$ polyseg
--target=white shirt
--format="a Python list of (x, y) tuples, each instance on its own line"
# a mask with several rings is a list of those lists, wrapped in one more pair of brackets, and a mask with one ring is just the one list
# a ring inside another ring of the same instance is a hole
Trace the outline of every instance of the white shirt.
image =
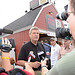
[(51, 46), (51, 65), (54, 65), (57, 61), (58, 54), (60, 49), (60, 47), (57, 43), (55, 46)]

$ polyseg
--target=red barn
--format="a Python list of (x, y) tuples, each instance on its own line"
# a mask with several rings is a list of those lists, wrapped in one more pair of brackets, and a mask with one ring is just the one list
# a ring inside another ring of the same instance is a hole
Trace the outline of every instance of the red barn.
[(14, 33), (10, 35), (5, 35), (7, 34), (3, 35), (2, 36), (2, 37), (13, 38), (14, 38), (15, 42), (15, 52), (16, 60), (18, 55), (18, 54), (21, 47), (24, 41), (26, 41), (26, 42), (30, 40), (29, 37), (29, 30), (32, 26), (36, 26), (39, 27), (40, 31), (40, 37), (39, 41), (42, 40), (48, 39), (47, 40), (51, 37), (55, 36), (55, 29), (59, 26), (63, 26), (62, 22), (60, 22), (60, 21), (56, 19), (57, 10), (55, 8), (53, 4), (45, 4), (47, 5), (39, 6), (38, 8), (31, 10), (28, 12), (23, 16), (11, 23), (4, 27), (4, 28), (13, 30)]

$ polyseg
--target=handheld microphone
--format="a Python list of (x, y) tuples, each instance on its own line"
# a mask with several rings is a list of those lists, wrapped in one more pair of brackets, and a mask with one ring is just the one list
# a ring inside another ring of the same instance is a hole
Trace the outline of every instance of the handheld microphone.
[(45, 59), (45, 55), (43, 51), (39, 52), (38, 53), (38, 57), (42, 60), (43, 60)]
[(35, 59), (35, 56), (31, 50), (28, 57), (28, 62), (32, 61), (31, 60), (31, 59)]

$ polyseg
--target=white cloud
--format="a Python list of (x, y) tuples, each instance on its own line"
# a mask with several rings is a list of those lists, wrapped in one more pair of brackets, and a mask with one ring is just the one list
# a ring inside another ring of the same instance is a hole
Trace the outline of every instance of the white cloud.
[(63, 12), (64, 10), (64, 6), (68, 4), (68, 0), (56, 0), (56, 7), (58, 11), (59, 12)]
[(2, 28), (6, 25), (7, 25), (15, 20), (19, 18), (25, 14), (25, 10), (27, 9), (28, 11), (29, 7), (29, 2), (32, 0), (0, 0), (0, 28)]
[[(25, 10), (29, 10), (29, 2), (33, 0), (0, 0), (0, 28), (2, 28), (15, 20), (19, 18), (25, 14)], [(66, 0), (56, 0), (56, 6), (60, 12), (61, 9), (64, 9), (62, 7), (66, 2)], [(65, 1), (65, 2), (64, 3), (64, 1)]]

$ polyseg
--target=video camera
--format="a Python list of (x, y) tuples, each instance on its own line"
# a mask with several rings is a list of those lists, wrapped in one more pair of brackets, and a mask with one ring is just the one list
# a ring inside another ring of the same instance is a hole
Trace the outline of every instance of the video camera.
[(8, 29), (3, 29), (5, 28), (1, 29), (0, 30), (0, 35), (2, 35), (2, 33), (9, 34), (13, 34), (13, 31)]
[[(56, 37), (58, 38), (62, 38), (63, 39), (67, 36), (71, 37), (72, 35), (71, 36), (69, 28), (58, 28), (54, 31), (56, 31)], [(65, 11), (61, 13), (58, 13), (56, 16), (57, 19), (64, 20), (66, 21), (68, 17), (68, 15), (67, 11), (68, 5), (67, 5), (65, 6), (64, 7)]]
[(68, 17), (68, 13), (66, 12), (62, 12), (61, 14), (57, 14), (56, 17), (57, 19), (64, 20), (66, 21)]
[(58, 13), (56, 16), (57, 19), (64, 20), (66, 21), (68, 17), (68, 15), (67, 11), (68, 5), (67, 5), (65, 6), (64, 7), (65, 11), (61, 13)]
[[(12, 48), (15, 48), (15, 42), (13, 38), (9, 39), (7, 40), (9, 40), (11, 45), (12, 45)], [(0, 38), (0, 50), (2, 46), (3, 46), (2, 41)]]
[[(8, 29), (3, 29), (5, 28), (1, 29), (0, 30), (0, 35), (2, 35), (2, 33), (9, 34), (13, 34), (13, 31)], [(12, 48), (15, 48), (15, 42), (13, 38), (9, 39), (10, 43), (12, 46)], [(0, 38), (0, 50), (3, 45), (2, 44), (2, 40)]]
[(63, 39), (67, 36), (71, 37), (72, 35), (71, 36), (69, 28), (58, 28), (54, 31), (56, 31), (56, 37), (58, 38), (62, 38)]

